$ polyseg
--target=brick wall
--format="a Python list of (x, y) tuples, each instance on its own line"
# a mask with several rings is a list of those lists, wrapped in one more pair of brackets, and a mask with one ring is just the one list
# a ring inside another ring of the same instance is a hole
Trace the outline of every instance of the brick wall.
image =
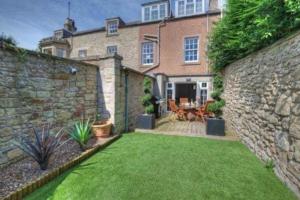
[(270, 160), (274, 160), (276, 174), (296, 192), (300, 197), (300, 31), (292, 36), (281, 40), (273, 45), (236, 62), (228, 66), (225, 71), (225, 88), (224, 97), (226, 101), (226, 106), (224, 110), (224, 114), (227, 130), (238, 134), (243, 142), (260, 158), (265, 161)]

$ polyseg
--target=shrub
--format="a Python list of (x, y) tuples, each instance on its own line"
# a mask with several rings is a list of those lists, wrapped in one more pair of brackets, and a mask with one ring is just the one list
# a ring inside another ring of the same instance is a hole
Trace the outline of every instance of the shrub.
[(91, 124), (89, 118), (85, 123), (83, 119), (75, 124), (73, 129), (72, 132), (69, 133), (70, 137), (76, 141), (79, 144), (82, 151), (86, 150), (87, 143), (91, 136)]
[(214, 113), (215, 117), (221, 117), (222, 113), (222, 109), (225, 105), (225, 101), (221, 98), (221, 95), (224, 89), (223, 88), (223, 82), (222, 75), (219, 73), (217, 73), (214, 77), (213, 82), (213, 86), (214, 90), (211, 95), (211, 97), (216, 101), (208, 106), (208, 111)]
[(62, 131), (64, 129), (60, 129), (55, 135), (51, 135), (49, 132), (50, 128), (50, 125), (46, 126), (45, 125), (40, 133), (36, 128), (32, 128), (35, 136), (34, 141), (29, 140), (27, 137), (23, 136), (20, 137), (19, 141), (17, 141), (16, 145), (28, 155), (34, 159), (39, 165), (42, 170), (46, 170), (48, 166), (49, 160), (56, 150), (66, 142), (69, 140), (67, 140), (63, 143), (61, 137), (63, 136)]
[(227, 65), (259, 49), (271, 44), (280, 38), (290, 33), (294, 30), (300, 27), (300, 0), (228, 0), (225, 16), (216, 25), (210, 37), (208, 53), (211, 63), (214, 69), (222, 69)]
[(225, 101), (222, 99), (218, 101), (216, 101), (213, 103), (208, 105), (208, 110), (209, 112), (213, 112), (216, 118), (217, 116), (217, 118), (221, 117), (222, 113), (222, 109), (225, 105)]
[(144, 80), (143, 84), (144, 88), (144, 94), (145, 94), (141, 99), (143, 105), (145, 109), (145, 113), (148, 114), (150, 114), (154, 112), (154, 107), (151, 101), (152, 97), (151, 90), (152, 86), (152, 82), (150, 78), (149, 77), (145, 77)]

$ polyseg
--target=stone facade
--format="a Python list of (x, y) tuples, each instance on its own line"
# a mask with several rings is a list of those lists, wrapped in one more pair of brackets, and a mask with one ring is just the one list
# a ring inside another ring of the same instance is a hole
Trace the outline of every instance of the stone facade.
[(67, 39), (68, 40), (72, 50), (70, 52), (70, 58), (77, 58), (79, 50), (87, 50), (87, 57), (98, 56), (103, 57), (107, 55), (107, 46), (117, 46), (117, 54), (122, 56), (123, 58), (122, 64), (126, 66), (134, 69), (138, 69), (139, 64), (138, 49), (139, 45), (138, 40), (139, 27), (125, 27), (123, 28), (119, 28), (118, 33), (119, 34), (108, 36), (106, 30), (101, 30), (93, 33), (83, 34), (79, 34)]
[[(92, 61), (86, 61), (94, 64), (92, 64), (30, 52), (26, 57), (26, 61), (21, 63), (18, 59), (18, 52), (14, 50), (6, 50), (0, 49), (0, 167), (8, 164), (20, 158), (23, 154), (14, 144), (15, 139), (21, 134), (29, 134), (32, 127), (36, 127), (46, 123), (51, 123), (53, 128), (73, 126), (75, 122), (83, 118), (94, 118), (98, 112), (103, 118), (110, 119), (114, 125), (113, 132), (118, 133), (134, 129), (136, 116), (143, 113), (143, 108), (139, 98), (143, 95), (143, 84), (144, 75), (129, 68), (127, 69), (122, 66), (122, 57), (116, 55), (108, 57), (102, 57)], [(71, 67), (77, 69), (77, 74), (71, 74), (70, 72)]]
[(226, 101), (226, 106), (224, 110), (224, 115), (227, 131), (234, 132), (239, 135), (242, 141), (260, 158), (265, 161), (269, 160), (273, 160), (275, 165), (275, 172), (294, 192), (300, 196), (300, 93), (300, 32), (281, 40), (271, 46), (238, 61), (228, 66), (225, 70), (225, 87), (224, 98)]

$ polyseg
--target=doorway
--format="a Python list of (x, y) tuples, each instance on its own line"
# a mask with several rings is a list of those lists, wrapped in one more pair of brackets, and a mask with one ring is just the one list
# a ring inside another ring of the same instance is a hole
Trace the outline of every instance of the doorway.
[(179, 98), (188, 98), (189, 100), (189, 102), (194, 102), (196, 99), (196, 87), (197, 89), (196, 83), (176, 83), (175, 98), (176, 102), (179, 103)]

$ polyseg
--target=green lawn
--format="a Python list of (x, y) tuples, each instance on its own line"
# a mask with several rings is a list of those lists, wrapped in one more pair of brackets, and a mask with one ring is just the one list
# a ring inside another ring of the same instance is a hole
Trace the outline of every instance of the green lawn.
[(213, 199), (228, 200), (238, 199), (269, 200), (283, 200), (296, 199), (294, 195), (280, 182), (271, 170), (266, 169), (262, 163), (243, 145), (239, 142), (221, 141), (199, 138), (145, 134), (127, 134), (104, 150), (98, 153), (78, 166), (65, 173), (26, 198), (28, 200), (33, 199), (40, 200), (44, 199), (67, 200), (163, 200), (192, 200), (196, 199), (203, 200)]

